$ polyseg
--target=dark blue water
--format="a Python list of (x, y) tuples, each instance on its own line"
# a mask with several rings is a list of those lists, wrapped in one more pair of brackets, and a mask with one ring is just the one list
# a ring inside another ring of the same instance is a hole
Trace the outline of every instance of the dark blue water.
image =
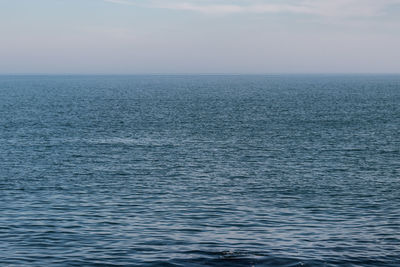
[(400, 266), (400, 76), (360, 76), (50, 76), (1, 76), (0, 84), (0, 266), (327, 266)]

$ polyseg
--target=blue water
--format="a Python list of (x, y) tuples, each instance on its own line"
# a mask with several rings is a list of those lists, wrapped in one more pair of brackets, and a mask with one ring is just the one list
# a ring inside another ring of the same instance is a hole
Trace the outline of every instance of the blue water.
[(400, 76), (378, 75), (341, 76), (337, 75), (279, 75), (275, 76), (0, 76), (0, 266), (336, 266), (400, 266)]

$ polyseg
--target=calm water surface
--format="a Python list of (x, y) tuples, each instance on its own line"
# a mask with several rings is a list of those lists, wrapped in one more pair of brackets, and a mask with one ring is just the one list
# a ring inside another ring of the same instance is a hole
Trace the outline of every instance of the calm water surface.
[(329, 266), (400, 266), (400, 76), (0, 76), (0, 266)]

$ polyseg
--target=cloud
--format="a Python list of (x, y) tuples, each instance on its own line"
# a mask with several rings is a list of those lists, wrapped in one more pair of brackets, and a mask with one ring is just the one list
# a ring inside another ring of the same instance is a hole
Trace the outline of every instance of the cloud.
[(224, 14), (247, 13), (259, 13), (257, 14), (280, 13), (305, 14), (318, 16), (335, 17), (368, 17), (384, 15), (389, 7), (400, 4), (400, 0), (309, 0), (283, 1), (279, 2), (268, 0), (252, 0), (230, 1), (235, 3), (227, 3), (223, 0), (215, 0), (211, 2), (206, 0), (155, 0), (104, 0), (104, 1), (117, 4), (132, 5), (150, 8), (166, 9), (197, 12), (207, 14)]
[(200, 5), (202, 4), (184, 2), (183, 3), (163, 4), (157, 6), (157, 7), (170, 9), (181, 10), (194, 11), (203, 13), (214, 14), (221, 14), (244, 13), (286, 13), (284, 12), (293, 13), (311, 13), (312, 11), (308, 7), (295, 5), (279, 4), (251, 4), (253, 5), (214, 4)]
[(352, 17), (365, 17), (380, 16), (385, 15), (389, 7), (396, 4), (400, 4), (400, 0), (318, 0), (308, 0), (306, 1), (302, 1), (304, 5), (305, 5), (311, 8), (313, 14), (323, 16), (329, 16)]
[(105, 0), (103, 1), (117, 4), (120, 4), (129, 5), (133, 3), (126, 0)]

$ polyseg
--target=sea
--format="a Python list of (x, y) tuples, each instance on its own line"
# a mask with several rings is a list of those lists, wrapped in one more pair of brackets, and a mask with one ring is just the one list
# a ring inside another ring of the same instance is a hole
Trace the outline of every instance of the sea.
[(329, 266), (400, 266), (400, 75), (281, 75), (98, 75), (0, 76), (0, 266)]

